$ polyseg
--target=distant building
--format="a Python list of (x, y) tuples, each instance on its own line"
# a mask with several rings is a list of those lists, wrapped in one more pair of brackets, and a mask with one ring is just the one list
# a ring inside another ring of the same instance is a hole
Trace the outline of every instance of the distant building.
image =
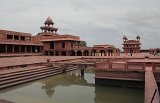
[(128, 40), (126, 36), (123, 37), (123, 45), (124, 53), (140, 53), (140, 49), (141, 49), (140, 45), (141, 45), (140, 41), (140, 37), (141, 36), (137, 35), (136, 40)]
[(54, 24), (51, 18), (47, 18), (47, 19), (44, 24), (46, 25), (41, 27), (42, 31), (42, 32), (37, 34), (36, 38), (44, 38), (40, 40), (43, 43), (44, 47), (44, 49), (43, 50), (45, 55), (54, 55), (59, 56), (57, 55), (66, 56), (114, 56), (114, 55), (118, 56), (120, 51), (118, 50), (120, 49), (113, 47), (115, 46), (109, 45), (95, 45), (92, 47), (88, 47), (84, 45), (81, 45), (83, 41), (79, 39), (81, 38), (80, 37), (66, 34), (67, 35), (63, 35), (57, 34), (57, 30), (59, 29), (53, 27), (53, 23)]
[(160, 48), (153, 48), (149, 49), (150, 54), (156, 55), (160, 55)]
[(59, 29), (54, 27), (54, 23), (52, 19), (49, 16), (44, 23), (44, 26), (39, 27), (42, 31), (35, 36), (31, 36), (31, 34), (27, 33), (18, 32), (5, 30), (0, 30), (0, 54), (16, 53), (44, 53), (44, 55), (63, 56), (116, 56), (120, 55), (120, 50), (111, 45), (95, 45), (92, 47), (87, 47), (85, 42), (81, 40), (80, 41), (80, 37), (67, 34), (63, 35), (61, 35), (57, 33), (58, 30)]
[(32, 40), (33, 39), (31, 35), (32, 34), (26, 33), (18, 32), (6, 30), (0, 30), (0, 53), (8, 53), (6, 54), (11, 53), (33, 53), (37, 52), (38, 53), (42, 52), (43, 46), (43, 44), (41, 43), (37, 43)]

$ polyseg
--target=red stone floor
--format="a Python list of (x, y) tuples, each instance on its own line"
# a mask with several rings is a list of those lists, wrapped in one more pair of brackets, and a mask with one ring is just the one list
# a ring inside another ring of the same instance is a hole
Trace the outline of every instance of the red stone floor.
[[(146, 68), (145, 77), (145, 103), (151, 103), (151, 100), (153, 96), (154, 92), (158, 87), (157, 86), (155, 78), (153, 74), (152, 69), (151, 67), (146, 67), (145, 70)], [(159, 103), (159, 96), (158, 91), (155, 95), (152, 103)]]
[(49, 61), (55, 61), (62, 60), (73, 59), (80, 58), (82, 57), (72, 56), (29, 56), (25, 57), (12, 57), (8, 58), (10, 57), (4, 58), (0, 58), (0, 67), (12, 66), (16, 65), (27, 64), (39, 63), (48, 61), (46, 60), (49, 59), (51, 60)]
[(0, 100), (0, 103), (15, 103), (13, 102), (12, 102), (4, 100)]

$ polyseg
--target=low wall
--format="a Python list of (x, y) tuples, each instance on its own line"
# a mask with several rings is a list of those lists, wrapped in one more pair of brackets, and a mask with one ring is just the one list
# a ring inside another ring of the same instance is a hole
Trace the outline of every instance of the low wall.
[(144, 72), (140, 72), (128, 71), (107, 71), (99, 70), (97, 71), (96, 69), (95, 74), (95, 81), (96, 85), (106, 85), (117, 86), (121, 86), (134, 87), (143, 88), (144, 86), (144, 74), (145, 76)]

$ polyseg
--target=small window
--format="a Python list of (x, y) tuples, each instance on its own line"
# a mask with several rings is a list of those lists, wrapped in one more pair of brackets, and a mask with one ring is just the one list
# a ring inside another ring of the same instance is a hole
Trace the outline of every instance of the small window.
[(73, 48), (73, 42), (71, 42), (71, 48)]
[(54, 42), (50, 42), (50, 49), (54, 49)]
[(24, 41), (25, 40), (25, 36), (21, 36), (21, 40)]
[(13, 39), (13, 35), (7, 34), (7, 39)]
[(65, 44), (66, 43), (62, 42), (62, 48), (65, 48)]
[(19, 36), (18, 35), (14, 35), (14, 40), (19, 40)]

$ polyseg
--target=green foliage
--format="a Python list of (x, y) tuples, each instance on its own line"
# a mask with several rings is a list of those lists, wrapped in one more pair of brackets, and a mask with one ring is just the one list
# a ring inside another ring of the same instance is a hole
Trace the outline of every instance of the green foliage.
[(79, 47), (80, 46), (86, 47), (87, 45), (86, 41), (82, 41), (79, 43)]

